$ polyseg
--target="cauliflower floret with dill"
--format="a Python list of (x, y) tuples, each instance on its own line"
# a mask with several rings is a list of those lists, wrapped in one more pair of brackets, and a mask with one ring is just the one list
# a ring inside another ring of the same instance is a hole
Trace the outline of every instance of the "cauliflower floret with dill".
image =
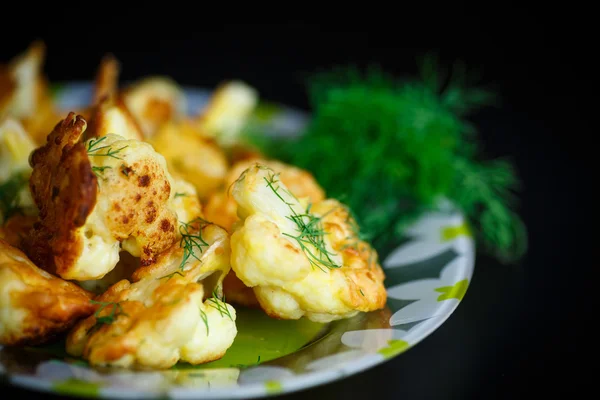
[(118, 282), (93, 301), (97, 307), (95, 314), (80, 322), (69, 334), (66, 348), (68, 353), (86, 359), (91, 365), (102, 366), (157, 368), (168, 368), (181, 361), (197, 365), (221, 358), (232, 344), (237, 332), (235, 311), (222, 296), (222, 280), (230, 268), (230, 256), (229, 237), (225, 230), (200, 218), (181, 225), (182, 240), (160, 255), (156, 264), (136, 270), (131, 279)]
[(372, 311), (384, 307), (386, 299), (383, 271), (377, 261), (377, 254), (367, 243), (359, 239), (355, 223), (346, 207), (335, 200), (327, 199), (317, 203), (313, 206), (294, 197), (271, 168), (257, 163), (246, 170), (233, 185), (232, 194), (237, 203), (240, 221), (231, 237), (232, 256), (231, 260), (232, 268), (245, 285), (252, 288), (262, 308), (271, 316), (283, 319), (297, 319), (304, 317), (317, 322), (326, 322), (351, 317), (360, 312)]
[(82, 281), (101, 279), (114, 268), (119, 260), (119, 253), (122, 249), (141, 259), (141, 265), (148, 265), (154, 262), (158, 254), (168, 248), (177, 241), (178, 214), (173, 208), (174, 182), (167, 169), (165, 159), (147, 143), (113, 134), (82, 141), (82, 135), (86, 129), (86, 121), (80, 116), (70, 113), (67, 118), (60, 122), (49, 136), (46, 144), (33, 152), (31, 159), (33, 170), (30, 185), (33, 197), (40, 210), (40, 218), (27, 241), (26, 248), (29, 256), (41, 267), (66, 279)]

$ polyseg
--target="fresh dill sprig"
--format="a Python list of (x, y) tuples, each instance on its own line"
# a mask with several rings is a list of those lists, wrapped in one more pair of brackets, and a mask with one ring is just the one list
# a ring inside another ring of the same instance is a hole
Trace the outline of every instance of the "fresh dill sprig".
[(233, 318), (225, 302), (225, 294), (220, 298), (215, 288), (212, 293), (212, 297), (207, 300), (209, 304), (208, 305), (216, 309), (220, 313), (221, 317), (227, 316), (231, 320), (233, 321)]
[[(96, 140), (92, 139), (88, 142), (87, 151), (88, 156), (99, 157), (108, 157), (118, 159), (123, 159), (119, 157), (116, 155), (121, 152), (121, 151), (129, 146), (124, 146), (121, 148), (114, 150), (111, 145), (98, 146), (106, 139), (106, 135)], [(103, 150), (106, 149), (106, 153), (98, 153)]]
[[(122, 315), (124, 316), (128, 316), (123, 310), (122, 305), (118, 302), (103, 302), (92, 300), (89, 301), (93, 304), (101, 305), (94, 314), (96, 321), (95, 325), (87, 332), (89, 333), (94, 332), (102, 327), (102, 325), (109, 325), (116, 321), (117, 318)], [(111, 307), (108, 315), (100, 316), (100, 313), (108, 307)]]
[(527, 240), (524, 224), (514, 210), (516, 197), (513, 193), (518, 187), (516, 174), (509, 162), (481, 161), (476, 128), (465, 118), (481, 107), (496, 104), (496, 94), (467, 81), (474, 75), (460, 63), (456, 63), (452, 71), (446, 72), (439, 68), (435, 57), (426, 57), (420, 66), (420, 77), (401, 81), (374, 68), (364, 73), (355, 68), (344, 68), (315, 75), (309, 82), (309, 95), (312, 105), (312, 119), (297, 138), (271, 138), (261, 149), (268, 156), (310, 171), (330, 197), (337, 198), (346, 194), (347, 203), (356, 213), (357, 222), (379, 254), (386, 255), (405, 239), (404, 230), (425, 212), (438, 209), (442, 200), (447, 199), (465, 214), (471, 226), (476, 228), (477, 240), (484, 242), (482, 247), (501, 261), (517, 260), (526, 252)]
[(187, 193), (184, 193), (176, 192), (174, 196), (174, 198), (182, 197), (186, 197), (187, 195)]
[(20, 212), (22, 207), (19, 203), (20, 194), (22, 189), (28, 185), (28, 175), (24, 172), (19, 172), (11, 175), (10, 178), (0, 185), (0, 223), (7, 220), (12, 216)]
[(200, 315), (205, 325), (207, 332), (207, 337), (209, 334), (209, 329), (208, 318), (205, 312), (201, 309), (200, 310)]
[[(295, 240), (306, 255), (311, 265), (325, 271), (321, 266), (329, 268), (340, 268), (341, 266), (331, 259), (336, 254), (327, 250), (324, 238), (327, 233), (323, 228), (321, 222), (322, 216), (318, 217), (310, 213), (311, 204), (309, 203), (304, 214), (298, 214), (294, 208), (292, 203), (286, 201), (278, 191), (282, 188), (276, 183), (280, 183), (278, 179), (279, 174), (270, 173), (268, 178), (264, 178), (268, 186), (280, 200), (286, 204), (290, 210), (292, 214), (285, 217), (295, 223), (299, 235), (293, 235), (285, 233), (282, 234)], [(309, 246), (314, 247), (319, 255), (314, 254)], [(295, 198), (288, 190), (286, 193)]]
[(173, 272), (164, 276), (157, 278), (158, 280), (162, 279), (167, 278), (167, 281), (174, 277), (175, 275), (184, 276), (182, 272), (180, 271), (176, 271), (174, 272)]
[(199, 261), (201, 260), (194, 254), (194, 249), (198, 249), (202, 254), (203, 250), (202, 246), (208, 247), (210, 245), (203, 240), (200, 229), (196, 232), (191, 232), (195, 230), (194, 224), (198, 222), (207, 222), (201, 218), (197, 218), (186, 223), (181, 222), (180, 229), (181, 238), (179, 243), (180, 247), (184, 249), (184, 254), (179, 267), (182, 271), (189, 260), (192, 257)]
[(100, 167), (96, 166), (92, 166), (92, 170), (97, 177), (99, 178), (103, 178), (103, 174), (106, 169), (111, 169), (111, 167), (109, 166), (104, 166)]

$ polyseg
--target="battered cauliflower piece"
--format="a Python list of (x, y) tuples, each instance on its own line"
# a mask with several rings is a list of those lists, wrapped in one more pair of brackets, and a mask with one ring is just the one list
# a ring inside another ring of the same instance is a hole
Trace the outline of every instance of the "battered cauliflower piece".
[(160, 76), (151, 76), (140, 81), (125, 89), (122, 94), (124, 103), (136, 119), (140, 124), (145, 137), (152, 137), (160, 126), (169, 121), (179, 121), (185, 116), (187, 107), (185, 95), (182, 89), (171, 78)]
[(73, 356), (82, 357), (95, 366), (111, 366), (129, 368), (168, 368), (181, 361), (197, 365), (221, 358), (232, 344), (237, 333), (235, 309), (222, 301), (221, 284), (224, 276), (230, 269), (230, 247), (227, 232), (213, 224), (199, 220), (185, 225), (182, 230), (185, 235), (182, 240), (160, 255), (156, 264), (136, 270), (131, 281), (125, 280), (118, 282), (96, 299), (99, 308), (95, 314), (77, 324), (67, 337), (66, 351)]
[(0, 307), (0, 345), (14, 346), (21, 345), (34, 345), (41, 344), (68, 330), (81, 318), (87, 317), (94, 312), (94, 306), (90, 301), (92, 294), (71, 283), (53, 276), (35, 266), (23, 252), (0, 239)]
[(227, 173), (228, 163), (226, 155), (218, 145), (211, 141), (200, 137), (193, 126), (189, 121), (176, 122), (171, 121), (164, 124), (153, 137), (148, 140), (159, 153), (166, 158), (169, 170), (173, 175), (181, 178), (194, 185), (200, 198), (204, 198), (221, 185)]
[(92, 109), (88, 128), (85, 133), (85, 139), (94, 138), (99, 138), (111, 134), (118, 134), (127, 139), (133, 139), (141, 141), (145, 138), (138, 122), (127, 107), (124, 101), (118, 95), (118, 87), (119, 65), (117, 60), (113, 56), (109, 55), (103, 58), (96, 79), (94, 91), (94, 106)]
[(147, 143), (111, 134), (98, 139), (93, 138), (84, 143), (80, 139), (86, 127), (85, 119), (70, 113), (49, 136), (47, 144), (33, 152), (31, 159), (33, 170), (30, 185), (34, 199), (40, 210), (40, 221), (34, 227), (28, 247), (28, 255), (41, 267), (64, 278), (82, 281), (100, 279), (114, 268), (118, 261), (121, 248), (141, 259), (141, 265), (148, 265), (155, 261), (157, 255), (171, 246), (177, 239), (177, 212), (171, 208), (174, 195), (172, 191), (173, 181), (166, 167), (165, 160)]
[(246, 83), (239, 81), (229, 81), (219, 85), (212, 96), (207, 107), (203, 111), (197, 119), (202, 135), (208, 137), (216, 139), (218, 143), (222, 146), (228, 147), (237, 142), (240, 133), (258, 103), (258, 92)]
[[(279, 174), (281, 180), (295, 197), (308, 199), (312, 203), (322, 201), (325, 196), (324, 191), (309, 172), (293, 166), (274, 160), (268, 160), (256, 158), (248, 158), (233, 165), (226, 177), (224, 189), (211, 193), (205, 205), (205, 215), (207, 219), (222, 226), (231, 233), (234, 224), (238, 221), (236, 201), (228, 190), (246, 169), (258, 162), (272, 169)], [(238, 304), (250, 307), (258, 307), (259, 304), (252, 289), (245, 286), (232, 269), (224, 281), (224, 292), (227, 298), (234, 304)]]
[(261, 306), (270, 316), (283, 319), (298, 319), (304, 316), (316, 322), (324, 322), (351, 317), (360, 312), (372, 311), (384, 307), (386, 300), (383, 270), (377, 262), (377, 254), (368, 244), (358, 239), (354, 222), (345, 206), (335, 200), (328, 199), (312, 205), (305, 201), (299, 201), (280, 180), (275, 171), (264, 165), (256, 164), (244, 172), (232, 187), (232, 194), (238, 205), (238, 214), (242, 221), (235, 229), (231, 237), (232, 254), (231, 258), (232, 268), (245, 285), (252, 288)]
[(23, 124), (36, 143), (42, 143), (47, 133), (60, 119), (53, 104), (47, 81), (43, 75), (43, 67), (46, 49), (44, 43), (40, 41), (34, 41), (26, 51), (13, 58), (6, 66), (0, 66), (0, 120), (6, 117), (15, 118)]

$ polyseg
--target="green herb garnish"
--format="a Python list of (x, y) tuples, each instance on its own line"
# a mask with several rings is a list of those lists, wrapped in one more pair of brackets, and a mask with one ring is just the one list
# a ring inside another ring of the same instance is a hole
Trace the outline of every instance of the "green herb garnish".
[(187, 193), (182, 193), (176, 192), (174, 196), (174, 198), (182, 197), (186, 197), (187, 195)]
[(199, 261), (201, 260), (194, 254), (194, 248), (198, 249), (202, 254), (203, 250), (202, 246), (209, 247), (208, 243), (204, 241), (201, 235), (201, 229), (193, 233), (189, 230), (194, 229), (193, 224), (197, 222), (207, 222), (201, 218), (197, 218), (187, 223), (181, 222), (180, 229), (181, 238), (179, 246), (184, 249), (184, 254), (179, 267), (182, 271), (185, 265), (191, 257), (192, 257)]
[(212, 294), (212, 297), (208, 299), (208, 305), (214, 308), (219, 311), (221, 317), (226, 316), (233, 321), (233, 318), (225, 302), (225, 294), (220, 298), (215, 289)]
[(502, 261), (517, 260), (526, 252), (527, 237), (524, 225), (513, 209), (518, 180), (512, 166), (507, 162), (481, 160), (475, 128), (466, 120), (467, 114), (495, 102), (496, 96), (492, 92), (470, 85), (464, 65), (458, 63), (448, 78), (443, 76), (433, 57), (427, 57), (421, 64), (420, 79), (398, 81), (376, 68), (363, 73), (353, 67), (315, 75), (308, 85), (313, 114), (309, 124), (298, 138), (263, 138), (257, 143), (267, 155), (311, 171), (331, 198), (345, 197), (346, 203), (355, 213), (362, 230), (379, 253), (386, 254), (404, 238), (404, 229), (425, 211), (439, 209), (445, 198), (465, 213), (485, 249)]
[[(87, 332), (89, 333), (93, 332), (99, 329), (104, 325), (109, 325), (113, 323), (120, 315), (127, 316), (127, 314), (123, 312), (122, 305), (118, 302), (103, 302), (92, 300), (89, 301), (93, 304), (99, 304), (100, 306), (94, 314), (94, 316), (96, 319), (96, 324)], [(111, 307), (110, 311), (108, 315), (100, 316), (100, 313), (108, 307)]]
[[(128, 147), (127, 145), (123, 147), (115, 150), (110, 145), (98, 146), (106, 139), (106, 135), (96, 140), (92, 139), (88, 142), (87, 150), (88, 156), (99, 157), (109, 157), (117, 159), (122, 159), (116, 155), (124, 149)], [(106, 149), (106, 153), (101, 153), (99, 152)]]
[[(276, 196), (288, 206), (292, 214), (285, 217), (295, 223), (299, 235), (282, 234), (295, 240), (306, 255), (311, 265), (325, 271), (321, 266), (329, 268), (338, 268), (342, 267), (332, 260), (331, 256), (336, 255), (327, 250), (324, 237), (327, 233), (323, 228), (321, 222), (322, 217), (318, 217), (310, 213), (311, 204), (309, 204), (304, 214), (298, 214), (294, 208), (292, 203), (287, 202), (278, 191), (283, 189), (276, 183), (280, 183), (278, 179), (279, 174), (269, 173), (269, 178), (264, 178), (269, 188), (274, 192)], [(319, 255), (315, 255), (309, 246), (313, 247)], [(285, 191), (285, 193), (295, 198), (289, 191)]]
[(206, 313), (202, 310), (200, 308), (200, 315), (205, 325), (207, 332), (207, 337), (209, 334), (209, 328), (208, 319)]

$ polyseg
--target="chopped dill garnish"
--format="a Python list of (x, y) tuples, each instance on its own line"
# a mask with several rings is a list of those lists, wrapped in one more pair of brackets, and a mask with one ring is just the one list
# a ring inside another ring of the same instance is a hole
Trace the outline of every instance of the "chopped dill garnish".
[(200, 315), (205, 325), (207, 332), (207, 337), (209, 334), (209, 328), (208, 319), (206, 313), (202, 310), (200, 308)]
[(21, 172), (11, 175), (9, 179), (0, 185), (0, 223), (7, 220), (7, 219), (21, 211), (21, 206), (19, 203), (19, 198), (21, 190), (29, 183), (27, 173)]
[(197, 232), (192, 233), (190, 230), (195, 230), (193, 225), (197, 222), (207, 222), (201, 218), (197, 218), (187, 223), (181, 222), (180, 229), (181, 238), (179, 246), (184, 249), (184, 254), (179, 267), (182, 271), (189, 260), (192, 257), (199, 261), (201, 260), (194, 254), (194, 249), (198, 249), (202, 254), (203, 250), (202, 245), (207, 247), (210, 245), (202, 239), (200, 228)]
[(212, 297), (207, 300), (209, 304), (208, 305), (218, 310), (221, 316), (226, 316), (233, 321), (233, 318), (225, 302), (225, 295), (220, 299), (215, 289), (212, 294)]
[(103, 174), (106, 169), (111, 169), (111, 167), (109, 166), (98, 167), (96, 166), (92, 166), (92, 170), (97, 177), (99, 178), (103, 178)]
[[(101, 328), (102, 325), (108, 325), (113, 323), (118, 317), (122, 315), (127, 316), (127, 314), (123, 312), (123, 308), (119, 302), (116, 303), (112, 302), (103, 302), (92, 300), (90, 300), (91, 303), (101, 305), (94, 314), (94, 316), (96, 319), (96, 324), (87, 332), (90, 333)], [(108, 315), (100, 316), (100, 313), (108, 307), (111, 307), (110, 311)]]
[[(106, 135), (96, 140), (90, 139), (87, 149), (88, 156), (101, 157), (109, 157), (117, 159), (122, 159), (116, 155), (128, 146), (125, 146), (119, 149), (113, 150), (112, 146), (107, 145), (99, 146), (106, 138)], [(106, 153), (98, 153), (103, 150), (106, 149)]]
[(169, 274), (161, 277), (157, 278), (159, 280), (165, 278), (167, 278), (167, 281), (174, 277), (175, 275), (184, 276), (182, 272), (178, 271), (176, 271), (174, 272)]
[[(335, 254), (327, 250), (324, 237), (327, 233), (323, 228), (321, 222), (322, 217), (318, 217), (310, 213), (311, 204), (308, 204), (306, 211), (302, 214), (298, 214), (294, 208), (292, 203), (286, 201), (279, 192), (280, 186), (274, 186), (279, 182), (277, 174), (269, 173), (269, 178), (264, 178), (269, 188), (274, 192), (277, 197), (287, 205), (292, 213), (287, 218), (295, 223), (297, 230), (299, 234), (295, 236), (285, 233), (282, 234), (295, 240), (307, 257), (311, 265), (325, 271), (321, 266), (329, 268), (339, 268), (342, 267), (330, 258)], [(319, 255), (315, 255), (308, 245), (314, 247)], [(295, 197), (286, 191), (291, 197)]]
[(362, 290), (363, 289), (359, 289), (360, 294), (364, 297), (365, 296)]
[(175, 193), (174, 199), (175, 198), (182, 197), (186, 197), (187, 195), (187, 193), (182, 193), (179, 192)]

